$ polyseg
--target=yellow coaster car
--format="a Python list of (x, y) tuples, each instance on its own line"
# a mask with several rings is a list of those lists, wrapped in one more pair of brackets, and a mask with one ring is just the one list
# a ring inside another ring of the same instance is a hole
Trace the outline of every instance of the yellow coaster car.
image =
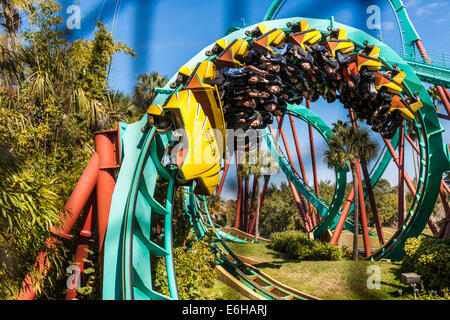
[(378, 47), (374, 46), (368, 55), (364, 54), (362, 50), (358, 53), (352, 56), (353, 60), (356, 61), (358, 67), (358, 71), (360, 71), (362, 67), (367, 67), (367, 70), (373, 72), (378, 71), (380, 70), (382, 66), (382, 62), (378, 59), (379, 57), (380, 50)]
[(223, 38), (215, 42), (215, 43), (212, 49), (205, 52), (206, 55), (209, 56), (213, 55), (217, 55), (224, 51), (230, 44), (231, 43)]
[(186, 66), (182, 66), (178, 71), (178, 75), (177, 76), (176, 81), (170, 84), (170, 87), (174, 89), (180, 85), (185, 84), (191, 75), (193, 71), (194, 68), (191, 68)]
[(332, 38), (325, 40), (325, 45), (332, 54), (335, 59), (337, 51), (341, 52), (343, 54), (347, 53), (351, 53), (354, 49), (355, 48), (353, 42), (347, 38), (347, 32), (346, 30), (341, 28), (336, 39)]
[(223, 154), (225, 152), (226, 140), (226, 130), (225, 123), (221, 101), (219, 97), (218, 90), (216, 85), (212, 86), (203, 82), (206, 79), (215, 79), (215, 73), (214, 64), (210, 61), (203, 61), (197, 65), (197, 66), (194, 70), (192, 75), (185, 86), (185, 88), (192, 91), (196, 99), (201, 105), (205, 114), (208, 118), (216, 132), (216, 139), (220, 150), (223, 150)]
[(179, 184), (185, 184), (192, 180), (196, 180), (196, 186), (194, 192), (205, 195), (212, 195), (219, 182), (222, 156), (221, 156), (214, 131), (209, 117), (204, 113), (204, 108), (197, 100), (192, 90), (182, 90), (173, 94), (163, 106), (153, 105), (146, 111), (151, 115), (155, 115), (167, 117), (171, 116), (175, 124), (175, 128), (184, 128), (182, 139), (173, 149), (176, 155), (171, 155), (171, 160), (179, 169), (177, 180)]
[(242, 67), (243, 65), (242, 60), (247, 56), (249, 49), (249, 45), (247, 41), (243, 39), (238, 39), (233, 41), (230, 45), (228, 45), (226, 49), (219, 54), (216, 59), (216, 66), (219, 70), (225, 67), (229, 67), (233, 68), (238, 67)]
[(423, 103), (420, 101), (419, 101), (409, 104), (409, 108), (415, 113), (416, 112), (422, 107), (423, 107)]
[(273, 47), (277, 48), (281, 46), (281, 45), (284, 41), (286, 37), (286, 35), (283, 30), (278, 29), (274, 29), (262, 35), (254, 40), (253, 45), (268, 51), (272, 54), (275, 54), (275, 51), (271, 48)]
[(299, 23), (293, 25), (288, 22), (288, 27), (291, 27), (295, 31), (300, 30), (299, 32), (295, 32), (289, 35), (288, 40), (290, 42), (300, 46), (306, 51), (305, 44), (309, 46), (313, 46), (319, 42), (322, 38), (322, 35), (319, 30), (311, 29), (307, 21), (303, 20), (300, 20)]
[(271, 29), (267, 27), (268, 26), (264, 23), (259, 23), (255, 29), (251, 30), (248, 30), (244, 33), (248, 36), (250, 36), (257, 37), (266, 33), (270, 31)]
[(375, 81), (375, 86), (377, 91), (379, 91), (383, 87), (387, 89), (387, 91), (393, 94), (400, 94), (403, 88), (402, 87), (402, 83), (406, 76), (405, 72), (401, 72), (396, 75), (392, 78), (391, 79), (388, 75), (377, 72), (374, 73)]
[(210, 61), (204, 61), (197, 64), (197, 65), (192, 72), (190, 76), (186, 82), (184, 87), (188, 89), (201, 88), (205, 87), (210, 85), (203, 83), (207, 79), (213, 80), (216, 76), (216, 72), (214, 63)]
[(220, 164), (226, 147), (226, 129), (221, 102), (218, 94), (217, 87), (204, 83), (205, 79), (214, 79), (215, 75), (214, 64), (210, 61), (203, 61), (196, 66), (184, 87), (184, 89), (173, 94), (164, 105), (152, 104), (146, 112), (161, 123), (170, 121), (174, 123), (173, 128), (185, 128), (182, 142), (177, 149), (175, 158), (172, 156), (172, 161), (179, 169), (177, 180), (181, 185), (193, 180), (197, 182), (194, 192), (205, 195), (211, 195), (217, 186), (219, 181)]
[(415, 118), (414, 113), (416, 111), (422, 106), (422, 102), (418, 102), (414, 103), (414, 110), (398, 95), (393, 95), (392, 97), (390, 113), (394, 111), (394, 110), (398, 110), (400, 111), (403, 118), (409, 120), (407, 119), (412, 120)]

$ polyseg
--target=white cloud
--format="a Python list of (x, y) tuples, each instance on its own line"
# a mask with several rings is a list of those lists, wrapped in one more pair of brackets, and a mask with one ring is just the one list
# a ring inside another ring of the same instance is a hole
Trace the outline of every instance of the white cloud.
[(447, 6), (447, 3), (441, 2), (432, 2), (430, 3), (429, 3), (419, 7), (415, 12), (416, 15), (421, 16), (425, 16), (430, 15), (434, 12), (437, 11), (438, 8), (441, 8)]
[(383, 22), (382, 25), (382, 30), (385, 31), (391, 31), (393, 30), (395, 26), (394, 22)]
[(408, 1), (404, 1), (404, 3), (406, 6), (407, 7), (414, 7), (418, 5), (421, 1), (422, 0), (406, 0)]
[(445, 18), (440, 18), (433, 21), (435, 22), (433, 23), (438, 24), (443, 24), (449, 20)]

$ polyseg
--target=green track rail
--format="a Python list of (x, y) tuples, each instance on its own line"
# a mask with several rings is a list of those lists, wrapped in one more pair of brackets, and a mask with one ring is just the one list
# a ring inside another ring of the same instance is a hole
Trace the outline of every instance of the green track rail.
[(212, 237), (211, 247), (216, 256), (217, 263), (220, 265), (244, 285), (264, 298), (271, 300), (307, 300), (311, 298), (307, 295), (298, 292), (294, 292), (276, 284), (253, 268), (250, 267), (240, 260), (227, 245), (224, 240), (229, 240), (223, 238), (213, 222), (210, 216), (204, 196), (199, 196), (192, 193), (192, 187), (184, 188), (184, 193), (185, 203), (193, 204), (193, 206), (185, 207), (187, 210), (186, 214), (190, 217), (196, 217), (190, 221), (196, 221), (193, 226), (194, 230), (203, 230), (196, 233), (198, 240), (203, 239), (207, 234)]

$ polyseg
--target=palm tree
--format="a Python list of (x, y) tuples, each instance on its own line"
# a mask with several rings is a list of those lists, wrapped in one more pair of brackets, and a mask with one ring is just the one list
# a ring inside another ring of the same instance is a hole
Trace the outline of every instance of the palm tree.
[[(265, 179), (278, 172), (278, 164), (269, 152), (261, 150), (258, 148), (245, 154), (245, 160), (239, 167), (238, 175), (240, 179), (248, 181), (250, 176), (253, 176), (253, 182), (250, 212), (247, 212), (245, 204), (244, 205), (244, 210), (243, 215), (251, 217), (247, 226), (247, 232), (252, 233), (254, 228), (255, 242), (259, 236), (259, 219), (261, 208), (260, 178), (264, 175)], [(244, 201), (248, 201), (248, 195), (244, 197)]]
[(2, 27), (4, 27), (6, 35), (5, 40), (7, 50), (13, 51), (16, 43), (16, 35), (20, 25), (20, 16), (18, 10), (25, 7), (29, 1), (19, 0), (0, 0), (1, 7), (3, 15)]
[(239, 185), (243, 184), (244, 187), (239, 188), (243, 194), (241, 202), (240, 219), (243, 223), (241, 225), (241, 230), (248, 232), (248, 226), (247, 222), (249, 213), (248, 210), (248, 194), (249, 192), (248, 187), (249, 179), (252, 173), (254, 166), (250, 162), (250, 152), (245, 151), (243, 155), (243, 160), (238, 166), (238, 173)]
[(439, 111), (439, 104), (442, 104), (442, 99), (436, 87), (436, 85), (432, 86), (427, 90), (427, 91), (430, 96), (432, 99), (433, 103), (438, 111)]
[[(19, 12), (27, 10), (29, 13), (30, 6), (38, 0), (0, 0), (0, 7), (2, 14), (1, 26), (5, 29), (5, 35), (2, 42), (2, 47), (0, 50), (2, 55), (1, 60), (2, 68), (6, 66), (12, 67), (16, 63), (15, 58), (17, 47), (17, 33), (21, 24), (21, 18)], [(7, 76), (3, 81), (10, 86), (14, 85), (16, 82), (14, 72), (9, 72)]]
[[(260, 175), (258, 175), (258, 181), (261, 174), (265, 175), (264, 177), (266, 183), (271, 175), (275, 174), (279, 171), (279, 167), (277, 161), (273, 158), (271, 153), (264, 151), (259, 151), (260, 153), (258, 157), (259, 162), (259, 171), (255, 172)], [(259, 236), (259, 221), (261, 210), (262, 200), (260, 195), (259, 184), (258, 185), (256, 195), (257, 202), (256, 206), (255, 229), (255, 243)]]
[(148, 73), (138, 76), (138, 83), (134, 89), (133, 100), (133, 107), (134, 111), (141, 113), (145, 112), (150, 105), (153, 101), (156, 95), (154, 91), (155, 88), (162, 87), (168, 82), (168, 78), (165, 76), (163, 76), (157, 72), (153, 73)]
[(353, 178), (354, 198), (354, 229), (353, 252), (353, 260), (357, 260), (358, 256), (359, 213), (360, 215), (358, 188), (359, 183), (357, 173), (357, 168), (360, 160), (367, 164), (377, 153), (377, 144), (371, 140), (368, 130), (349, 126), (340, 120), (336, 123), (333, 123), (333, 134), (329, 139), (328, 144), (329, 148), (325, 153), (325, 160), (329, 168), (333, 168), (342, 167), (349, 163)]

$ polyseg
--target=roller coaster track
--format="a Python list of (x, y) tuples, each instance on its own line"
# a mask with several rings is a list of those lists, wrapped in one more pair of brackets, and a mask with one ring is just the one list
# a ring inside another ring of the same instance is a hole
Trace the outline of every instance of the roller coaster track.
[(450, 88), (450, 56), (447, 54), (439, 54), (431, 52), (427, 52), (428, 59), (426, 61), (416, 49), (407, 49), (395, 46), (391, 46), (399, 55), (404, 60), (408, 63), (412, 70), (418, 77), (421, 81), (432, 84), (442, 86), (445, 88)]
[[(128, 125), (120, 123), (120, 134), (122, 162), (113, 196), (105, 241), (103, 279), (103, 299), (178, 299), (177, 285), (172, 252), (172, 205), (175, 186), (175, 181), (169, 165), (165, 165), (165, 153), (171, 138), (172, 132), (160, 132), (155, 128), (145, 134), (141, 130), (147, 119), (145, 115), (139, 122)], [(403, 254), (404, 243), (408, 238), (418, 236), (424, 228), (431, 214), (438, 195), (443, 171), (449, 168), (449, 160), (446, 156), (442, 140), (442, 128), (439, 123), (435, 109), (426, 90), (410, 65), (385, 44), (359, 30), (334, 22), (334, 27), (347, 29), (349, 38), (360, 47), (365, 39), (376, 45), (381, 49), (380, 57), (385, 65), (392, 66), (395, 62), (406, 73), (405, 88), (410, 93), (418, 91), (424, 105), (416, 114), (415, 129), (418, 133), (420, 153), (420, 172), (413, 201), (402, 226), (384, 246), (369, 258), (376, 260), (382, 258), (399, 259)], [(308, 295), (302, 296), (289, 292), (284, 288), (271, 282), (238, 259), (226, 245), (220, 233), (210, 219), (204, 199), (200, 199), (188, 190), (185, 200), (186, 212), (190, 217), (199, 237), (203, 238), (212, 229), (215, 238), (211, 244), (218, 256), (218, 260), (236, 279), (268, 299), (308, 299)], [(330, 204), (316, 194), (286, 162), (284, 171), (302, 195), (315, 205), (323, 218), (314, 232), (316, 236), (336, 223), (345, 190), (345, 169), (337, 170), (335, 194)], [(165, 259), (170, 296), (163, 295), (155, 290), (152, 257), (161, 257)], [(319, 117), (299, 106), (291, 106), (289, 112), (311, 124), (326, 138), (330, 130)], [(296, 22), (301, 19), (307, 20), (311, 27), (325, 33), (330, 24), (330, 20), (291, 18), (265, 22), (269, 28), (285, 29), (287, 22)], [(392, 159), (391, 154), (384, 148), (370, 171), (372, 185), (376, 184)], [(205, 51), (212, 49), (212, 44), (195, 55), (186, 65), (191, 68), (206, 58)], [(228, 34), (225, 39), (231, 42), (235, 39), (246, 38), (245, 31), (256, 27), (250, 26)], [(171, 91), (168, 84), (157, 95), (154, 103), (164, 103)], [(152, 229), (152, 223), (159, 220), (164, 222), (163, 234), (159, 238)], [(267, 134), (271, 150), (280, 151)], [(390, 141), (395, 146), (397, 137)], [(168, 83), (175, 81), (175, 74)], [(348, 219), (348, 229), (352, 225)]]
[[(245, 263), (237, 256), (233, 252), (224, 241), (220, 231), (216, 228), (209, 214), (206, 202), (205, 197), (196, 195), (192, 192), (193, 188), (185, 187), (184, 192), (185, 203), (188, 204), (185, 208), (187, 215), (192, 218), (194, 230), (198, 231), (196, 234), (198, 239), (204, 239), (208, 233), (212, 237), (211, 246), (212, 250), (216, 255), (216, 259), (219, 265), (220, 265), (241, 283), (255, 293), (262, 299), (277, 300), (316, 300), (317, 298), (282, 284), (255, 268)], [(230, 240), (234, 239), (225, 238)]]

